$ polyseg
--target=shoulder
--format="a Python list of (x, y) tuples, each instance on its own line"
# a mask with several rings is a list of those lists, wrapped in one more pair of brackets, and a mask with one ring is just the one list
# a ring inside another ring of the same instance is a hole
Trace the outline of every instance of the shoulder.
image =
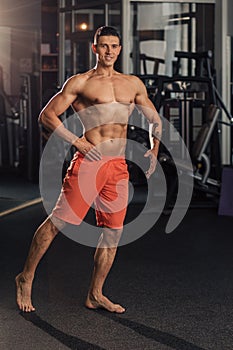
[(76, 93), (83, 89), (83, 88), (88, 80), (90, 79), (93, 74), (93, 72), (91, 71), (87, 71), (87, 72), (79, 74), (74, 75), (67, 79), (62, 88), (63, 91), (68, 91)]
[(67, 79), (64, 85), (65, 88), (68, 84), (70, 86), (78, 84), (82, 84), (86, 82), (93, 74), (92, 71), (87, 71), (89, 72), (81, 73), (74, 75)]

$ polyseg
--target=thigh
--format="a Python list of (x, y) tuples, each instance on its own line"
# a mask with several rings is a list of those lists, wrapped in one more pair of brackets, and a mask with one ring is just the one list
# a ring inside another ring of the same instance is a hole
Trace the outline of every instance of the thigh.
[(76, 156), (68, 169), (63, 183), (62, 190), (52, 214), (52, 215), (69, 223), (79, 225), (82, 221), (86, 215), (89, 209), (92, 205), (95, 199), (98, 194), (98, 186), (102, 187), (101, 186), (101, 180), (97, 187), (96, 182), (96, 175), (100, 166), (100, 162), (92, 162), (87, 160), (83, 158), (83, 156), (78, 157)]
[(109, 167), (105, 171), (107, 179), (103, 187), (100, 192), (95, 201), (96, 207), (96, 212), (97, 224), (100, 226), (104, 226), (117, 229), (122, 227), (126, 213), (127, 209), (128, 201), (128, 184), (129, 176), (127, 166), (124, 159), (112, 161)]

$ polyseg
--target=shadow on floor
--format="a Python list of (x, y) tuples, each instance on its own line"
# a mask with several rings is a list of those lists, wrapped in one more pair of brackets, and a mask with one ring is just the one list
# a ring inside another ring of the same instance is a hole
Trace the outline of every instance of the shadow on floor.
[[(118, 323), (123, 326), (128, 328), (145, 337), (153, 340), (163, 345), (166, 345), (176, 350), (204, 350), (206, 349), (197, 346), (178, 337), (168, 333), (152, 328), (131, 320), (120, 317), (115, 314), (110, 314), (102, 309), (97, 312), (102, 314), (101, 315), (110, 319)], [(104, 350), (103, 348), (98, 346), (82, 340), (76, 337), (66, 334), (59, 330), (40, 318), (35, 312), (31, 313), (26, 313), (20, 312), (20, 314), (23, 318), (42, 330), (71, 349), (90, 350)]]

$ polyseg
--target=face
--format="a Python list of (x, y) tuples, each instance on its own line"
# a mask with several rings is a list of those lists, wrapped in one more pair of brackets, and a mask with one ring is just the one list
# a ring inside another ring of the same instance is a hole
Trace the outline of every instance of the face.
[(98, 63), (106, 67), (113, 66), (119, 54), (120, 54), (121, 48), (119, 41), (119, 38), (115, 36), (100, 36), (96, 45), (92, 45), (93, 52), (97, 55)]

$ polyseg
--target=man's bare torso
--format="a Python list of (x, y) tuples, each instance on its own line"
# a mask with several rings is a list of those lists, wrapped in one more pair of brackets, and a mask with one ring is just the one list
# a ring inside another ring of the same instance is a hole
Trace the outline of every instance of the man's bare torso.
[(77, 99), (74, 101), (73, 106), (74, 110), (78, 113), (85, 130), (85, 136), (88, 141), (97, 146), (102, 154), (119, 155), (124, 154), (126, 142), (126, 138), (128, 119), (134, 108), (135, 94), (135, 85), (130, 77), (119, 73), (116, 73), (109, 77), (98, 75), (92, 70), (78, 77), (80, 84), (79, 83), (80, 88), (77, 92)]

